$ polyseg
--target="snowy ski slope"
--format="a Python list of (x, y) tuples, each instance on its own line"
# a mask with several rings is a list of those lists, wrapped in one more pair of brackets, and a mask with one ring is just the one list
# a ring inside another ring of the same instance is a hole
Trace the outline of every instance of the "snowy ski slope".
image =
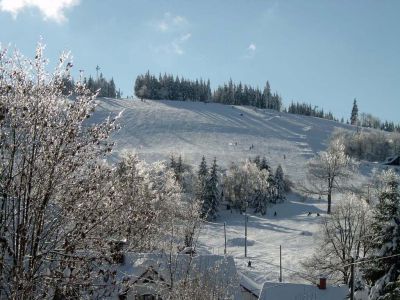
[[(296, 182), (304, 177), (306, 161), (319, 151), (326, 149), (326, 144), (332, 132), (337, 128), (353, 129), (351, 126), (317, 118), (281, 113), (271, 110), (263, 110), (250, 107), (233, 106), (209, 103), (169, 101), (153, 101), (101, 99), (94, 119), (116, 114), (124, 110), (120, 120), (121, 130), (113, 136), (117, 144), (114, 154), (115, 159), (126, 151), (135, 151), (144, 159), (148, 161), (167, 159), (171, 153), (182, 154), (185, 161), (197, 167), (203, 154), (210, 163), (215, 155), (220, 166), (227, 167), (231, 161), (240, 161), (256, 155), (266, 156), (275, 168), (280, 162), (292, 181)], [(326, 209), (326, 200), (312, 199), (305, 199), (296, 194), (290, 194), (286, 202), (270, 208), (266, 216), (250, 215), (248, 226), (248, 258), (244, 258), (244, 216), (236, 212), (230, 212), (221, 207), (220, 216), (215, 223), (204, 224), (198, 240), (198, 248), (200, 252), (222, 254), (224, 250), (223, 222), (227, 227), (227, 252), (234, 256), (239, 270), (260, 285), (265, 281), (277, 281), (279, 276), (279, 246), (282, 245), (283, 279), (289, 282), (302, 282), (300, 261), (314, 252), (314, 237), (317, 232), (321, 218), (316, 213), (323, 216)], [(252, 262), (251, 269), (247, 265), (249, 258)], [(308, 216), (308, 211), (314, 214)], [(367, 172), (372, 168), (366, 167)], [(251, 144), (255, 147), (250, 150)]]
[[(167, 158), (171, 153), (182, 154), (185, 161), (196, 166), (200, 163), (203, 154), (209, 162), (216, 157), (219, 164), (226, 167), (233, 161), (237, 161), (258, 155), (265, 156), (269, 159), (272, 165), (282, 164), (286, 173), (290, 174), (294, 178), (300, 177), (304, 171), (300, 167), (317, 152), (325, 149), (327, 140), (332, 132), (338, 127), (351, 128), (351, 126), (317, 118), (281, 113), (271, 110), (263, 110), (251, 107), (232, 106), (211, 103), (170, 101), (153, 101), (102, 99), (95, 117), (100, 118), (124, 110), (120, 123), (122, 127), (120, 131), (114, 135), (117, 145), (114, 157), (120, 156), (125, 151), (136, 151), (144, 160), (153, 161)], [(251, 144), (255, 147), (250, 150)]]

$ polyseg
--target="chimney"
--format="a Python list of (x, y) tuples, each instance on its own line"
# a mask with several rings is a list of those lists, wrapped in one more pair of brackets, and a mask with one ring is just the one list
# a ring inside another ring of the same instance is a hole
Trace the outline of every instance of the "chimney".
[(319, 282), (320, 283), (316, 285), (320, 288), (319, 289), (323, 290), (326, 289), (326, 278), (324, 277), (320, 277)]

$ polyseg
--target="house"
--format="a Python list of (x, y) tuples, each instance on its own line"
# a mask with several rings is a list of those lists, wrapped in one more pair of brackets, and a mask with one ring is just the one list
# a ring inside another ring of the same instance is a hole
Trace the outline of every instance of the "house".
[(194, 256), (180, 253), (171, 255), (166, 253), (132, 253), (125, 256), (124, 263), (119, 266), (117, 271), (119, 279), (123, 284), (119, 289), (119, 299), (146, 300), (162, 300), (165, 295), (174, 287), (185, 281), (192, 283), (191, 289), (197, 289), (204, 290), (205, 296), (212, 289), (223, 294), (221, 298), (226, 299), (238, 300), (241, 299), (240, 294), (239, 280), (235, 263), (232, 257), (228, 256), (214, 255), (198, 255)]
[(400, 166), (400, 155), (398, 155), (396, 156), (389, 157), (385, 160), (384, 165)]
[(285, 300), (302, 299), (325, 300), (337, 300), (346, 299), (349, 292), (349, 288), (345, 285), (341, 286), (327, 286), (324, 284), (315, 285), (307, 284), (287, 283), (269, 282), (265, 282), (262, 288), (260, 295), (259, 300)]
[(259, 297), (260, 292), (262, 288), (262, 286), (258, 284), (243, 274), (239, 272), (238, 273), (240, 277), (240, 283), (241, 299), (244, 300), (257, 300)]

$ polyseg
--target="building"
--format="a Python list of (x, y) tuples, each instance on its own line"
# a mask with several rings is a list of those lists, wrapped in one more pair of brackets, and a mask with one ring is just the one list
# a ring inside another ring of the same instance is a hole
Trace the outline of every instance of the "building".
[(120, 288), (118, 293), (120, 299), (145, 300), (162, 300), (164, 295), (169, 292), (171, 287), (176, 287), (185, 280), (191, 284), (188, 288), (195, 289), (203, 289), (205, 295), (212, 289), (219, 293), (223, 293), (223, 299), (227, 299), (237, 300), (242, 299), (240, 295), (239, 279), (233, 258), (229, 256), (213, 255), (198, 255), (194, 256), (186, 254), (146, 253), (136, 253), (126, 255), (124, 263), (118, 267), (119, 280), (124, 283)]
[(241, 299), (244, 300), (257, 300), (259, 297), (260, 292), (262, 288), (262, 285), (260, 285), (255, 282), (243, 274), (239, 272), (240, 279), (240, 283)]
[(398, 155), (396, 156), (388, 157), (385, 161), (384, 163), (385, 165), (400, 166), (400, 156)]
[(317, 285), (305, 284), (287, 283), (269, 282), (265, 282), (262, 288), (259, 299), (262, 300), (306, 300), (310, 299), (315, 300), (335, 300), (348, 299), (349, 290), (346, 285), (340, 286), (327, 286), (324, 284)]

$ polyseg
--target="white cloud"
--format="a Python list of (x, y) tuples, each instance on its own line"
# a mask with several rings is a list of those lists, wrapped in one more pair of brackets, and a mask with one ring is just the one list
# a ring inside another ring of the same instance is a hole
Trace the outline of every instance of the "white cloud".
[(188, 32), (190, 25), (187, 19), (183, 16), (179, 15), (175, 15), (167, 11), (160, 20), (154, 21), (151, 24), (155, 30), (162, 34), (157, 36), (157, 39), (163, 42), (156, 46), (149, 46), (154, 52), (159, 53), (179, 55), (183, 55), (185, 52), (184, 47), (188, 40), (191, 38), (192, 34)]
[(184, 51), (182, 47), (185, 42), (190, 39), (191, 35), (191, 33), (187, 33), (183, 35), (182, 35), (177, 39), (174, 40), (171, 44), (172, 48), (174, 53), (180, 55), (184, 54)]
[(191, 33), (188, 33), (183, 35), (178, 39), (182, 42), (183, 42), (187, 40), (191, 37)]
[(164, 32), (168, 30), (169, 28), (169, 26), (166, 22), (162, 21), (157, 25), (157, 26), (160, 31)]
[(184, 54), (184, 51), (180, 44), (175, 42), (172, 42), (170, 46), (172, 47), (166, 49), (167, 51), (172, 52), (178, 55), (180, 55)]
[(270, 3), (270, 4), (266, 11), (264, 13), (265, 18), (268, 19), (272, 19), (276, 18), (279, 11), (279, 2), (275, 1), (276, 2)]
[(27, 8), (37, 8), (42, 14), (45, 20), (51, 20), (56, 22), (61, 23), (67, 20), (64, 13), (66, 9), (78, 5), (80, 0), (0, 0), (0, 10), (12, 14), (13, 17), (16, 18), (19, 12)]
[(256, 51), (256, 45), (253, 43), (252, 43), (248, 46), (247, 50), (248, 48), (248, 51), (252, 52)]
[(185, 17), (178, 15), (174, 15), (169, 12), (166, 12), (161, 20), (156, 22), (155, 26), (158, 30), (159, 31), (164, 32), (176, 30), (183, 27), (188, 24), (187, 20)]
[(250, 43), (246, 50), (246, 55), (245, 53), (244, 58), (253, 58), (255, 55), (257, 48), (255, 44), (254, 43)]
[(186, 42), (191, 38), (191, 33), (185, 33), (187, 34), (183, 34), (178, 37), (174, 39), (169, 43), (162, 45), (158, 47), (152, 47), (153, 50), (157, 53), (174, 54), (179, 55), (183, 55), (185, 52), (183, 47)]
[(175, 16), (172, 20), (175, 25), (183, 24), (187, 22), (185, 18), (181, 16), (177, 15), (178, 16)]

